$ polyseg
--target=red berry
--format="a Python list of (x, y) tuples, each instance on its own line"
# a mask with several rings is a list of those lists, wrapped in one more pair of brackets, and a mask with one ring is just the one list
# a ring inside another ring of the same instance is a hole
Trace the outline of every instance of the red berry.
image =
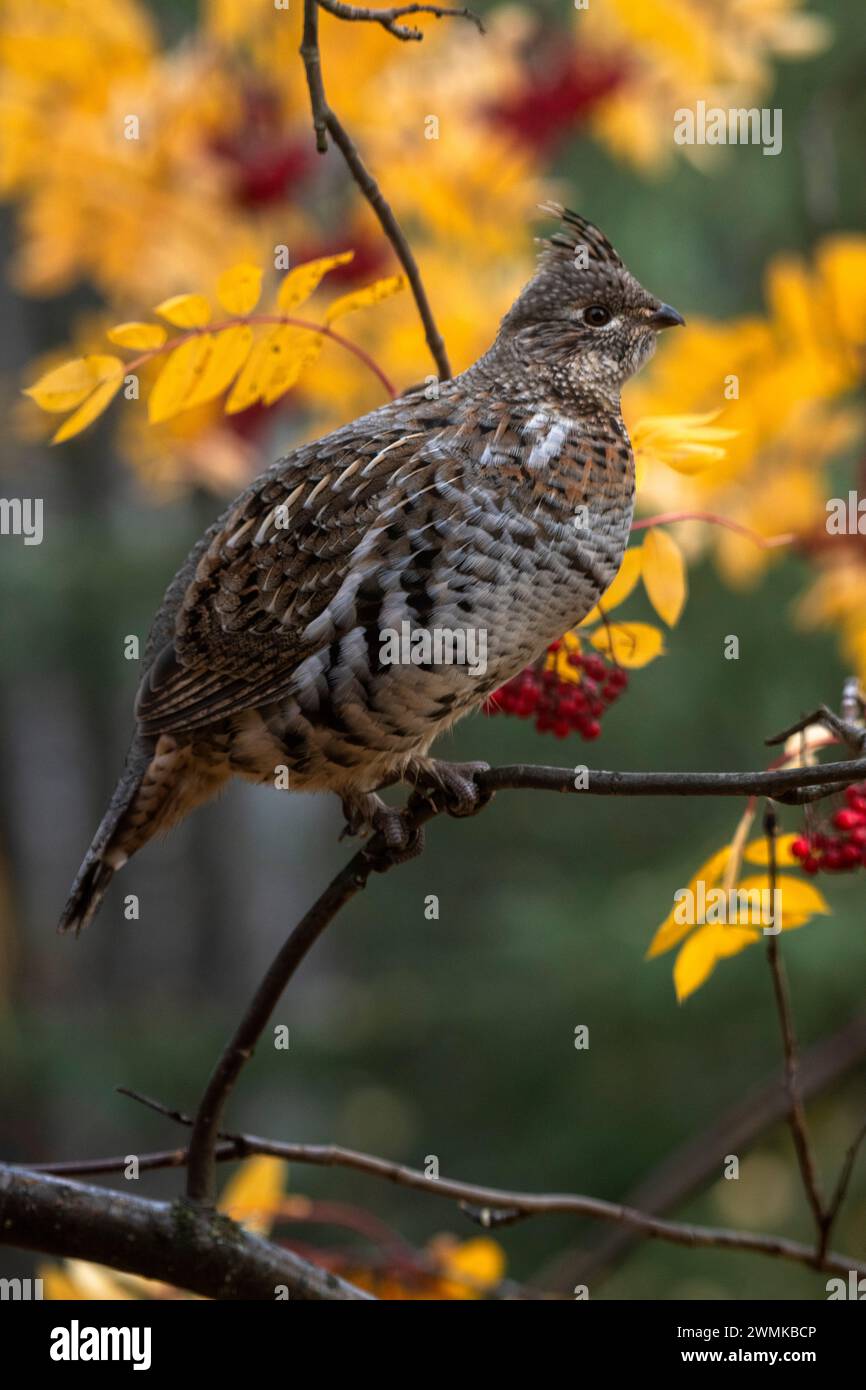
[(808, 839), (804, 837), (798, 837), (791, 843), (791, 854), (797, 859), (803, 861), (810, 855), (811, 849), (810, 843)]
[(862, 817), (858, 811), (851, 809), (841, 809), (836, 812), (833, 817), (833, 824), (838, 828), (842, 830), (851, 830), (856, 826), (862, 824)]

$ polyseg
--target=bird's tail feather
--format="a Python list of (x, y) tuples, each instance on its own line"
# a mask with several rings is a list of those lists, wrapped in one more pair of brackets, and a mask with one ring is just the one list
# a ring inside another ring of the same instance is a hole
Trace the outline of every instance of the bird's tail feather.
[(125, 863), (128, 855), (112, 844), (124, 815), (137, 795), (142, 779), (150, 760), (153, 747), (144, 740), (135, 740), (129, 751), (124, 771), (116, 787), (110, 803), (77, 874), (58, 926), (58, 931), (78, 933), (87, 926), (96, 914), (115, 871)]

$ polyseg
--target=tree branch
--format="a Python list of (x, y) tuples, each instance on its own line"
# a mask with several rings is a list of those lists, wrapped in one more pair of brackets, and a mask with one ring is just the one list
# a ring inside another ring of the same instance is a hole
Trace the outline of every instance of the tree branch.
[(485, 32), (481, 18), (467, 8), (457, 8), (432, 4), (413, 3), (380, 10), (343, 3), (339, 0), (318, 0), (319, 6), (337, 18), (349, 21), (365, 21), (379, 23), (385, 30), (401, 40), (419, 41), (423, 39), (422, 30), (398, 23), (400, 19), (417, 14), (427, 14), (439, 18), (464, 18), (475, 24), (481, 34)]
[(280, 1287), (286, 1288), (291, 1299), (337, 1301), (367, 1299), (367, 1294), (296, 1255), (249, 1233), (223, 1215), (205, 1214), (181, 1202), (168, 1205), (0, 1163), (0, 1243), (58, 1256), (79, 1258), (165, 1282), (216, 1300), (274, 1300)]
[[(304, 0), (304, 29), (300, 51), (307, 78), (317, 149), (320, 153), (326, 153), (328, 133), (340, 150), (353, 178), (373, 210), (407, 277), (424, 329), (426, 341), (434, 360), (440, 380), (448, 380), (452, 374), (444, 342), (436, 324), (416, 260), (404, 233), (373, 175), (367, 168), (351, 138), (328, 103), (323, 81), (318, 33), (318, 13), (317, 0)], [(354, 18), (364, 18), (368, 16), (359, 14)]]
[[(388, 868), (384, 841), (377, 836), (348, 862), (293, 930), (272, 963), (212, 1073), (197, 1111), (190, 1148), (187, 1188), (189, 1201), (212, 1206), (216, 1191), (214, 1150), (228, 1097), (243, 1067), (249, 1060), (282, 993), (309, 950), (338, 912), (364, 887), (373, 868)], [(866, 758), (812, 768), (750, 773), (650, 773), (590, 772), (587, 788), (577, 791), (574, 770), (519, 765), (480, 772), (476, 780), (482, 792), (515, 789), (550, 790), (578, 795), (717, 795), (787, 794), (802, 789), (805, 783), (827, 786), (845, 785), (866, 774)], [(433, 795), (412, 794), (405, 814), (412, 828), (417, 829), (443, 810)]]
[[(542, 1215), (574, 1215), (620, 1225), (643, 1237), (688, 1247), (736, 1250), (784, 1259), (829, 1272), (846, 1273), (852, 1269), (866, 1275), (866, 1266), (843, 1254), (828, 1252), (780, 1237), (663, 1220), (630, 1207), (578, 1194), (533, 1194), (483, 1186), (444, 1178), (432, 1179), (423, 1172), (373, 1155), (337, 1146), (279, 1142), (251, 1134), (225, 1134), (214, 1152), (220, 1162), (256, 1154), (277, 1157), (294, 1163), (345, 1168), (438, 1198), (458, 1202), (466, 1215), (487, 1229)], [(140, 1169), (176, 1166), (176, 1157), (190, 1151), (179, 1150), (139, 1156)], [(94, 1160), (88, 1167), (77, 1165), (76, 1172), (120, 1171), (128, 1159)], [(38, 1172), (69, 1171), (69, 1165), (40, 1165)], [(188, 1125), (190, 1120), (157, 1104), (156, 1108)]]
[[(829, 1235), (825, 1210), (808, 1130), (799, 1079), (799, 1056), (787, 979), (776, 934), (770, 934), (767, 941), (767, 957), (772, 975), (774, 994), (782, 1036), (788, 1104), (788, 1118), (805, 1192), (816, 1224), (819, 1255), (823, 1254)], [(768, 807), (764, 823), (768, 855), (768, 874), (773, 915), (772, 925), (775, 926), (775, 897), (777, 877), (776, 840), (777, 827), (775, 813)]]
[[(710, 1127), (683, 1142), (629, 1191), (625, 1203), (654, 1215), (662, 1215), (695, 1194), (706, 1181), (716, 1178), (723, 1156), (742, 1152), (779, 1121), (786, 1121), (789, 1101), (784, 1080), (774, 1073), (764, 1084), (751, 1090), (743, 1100), (730, 1108)], [(801, 1056), (801, 1092), (804, 1102), (824, 1092), (866, 1056), (866, 1016), (857, 1016), (835, 1034), (815, 1044)], [(628, 1252), (636, 1238), (634, 1233), (621, 1229), (609, 1232), (590, 1248), (585, 1242), (546, 1261), (532, 1281), (544, 1287), (571, 1289), (577, 1283), (588, 1283)]]
[(866, 1122), (864, 1122), (848, 1149), (837, 1184), (826, 1211), (826, 1218), (827, 1240), (838, 1215), (847, 1192), (853, 1172), (855, 1163), (860, 1149), (866, 1139)]

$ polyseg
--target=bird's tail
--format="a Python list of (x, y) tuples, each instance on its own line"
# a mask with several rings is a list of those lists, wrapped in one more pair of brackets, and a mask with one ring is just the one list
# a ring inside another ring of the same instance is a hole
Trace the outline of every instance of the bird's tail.
[(127, 860), (129, 853), (117, 843), (117, 833), (125, 815), (135, 800), (152, 757), (152, 743), (137, 739), (130, 748), (123, 773), (115, 789), (110, 803), (78, 872), (59, 922), (58, 931), (78, 933), (89, 924), (98, 910), (113, 875)]

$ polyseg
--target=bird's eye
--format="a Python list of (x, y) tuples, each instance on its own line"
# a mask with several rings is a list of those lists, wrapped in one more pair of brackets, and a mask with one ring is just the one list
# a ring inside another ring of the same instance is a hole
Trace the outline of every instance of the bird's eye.
[(584, 320), (588, 325), (598, 328), (605, 326), (611, 321), (612, 316), (609, 310), (606, 306), (599, 304), (594, 304), (586, 308), (584, 312)]

